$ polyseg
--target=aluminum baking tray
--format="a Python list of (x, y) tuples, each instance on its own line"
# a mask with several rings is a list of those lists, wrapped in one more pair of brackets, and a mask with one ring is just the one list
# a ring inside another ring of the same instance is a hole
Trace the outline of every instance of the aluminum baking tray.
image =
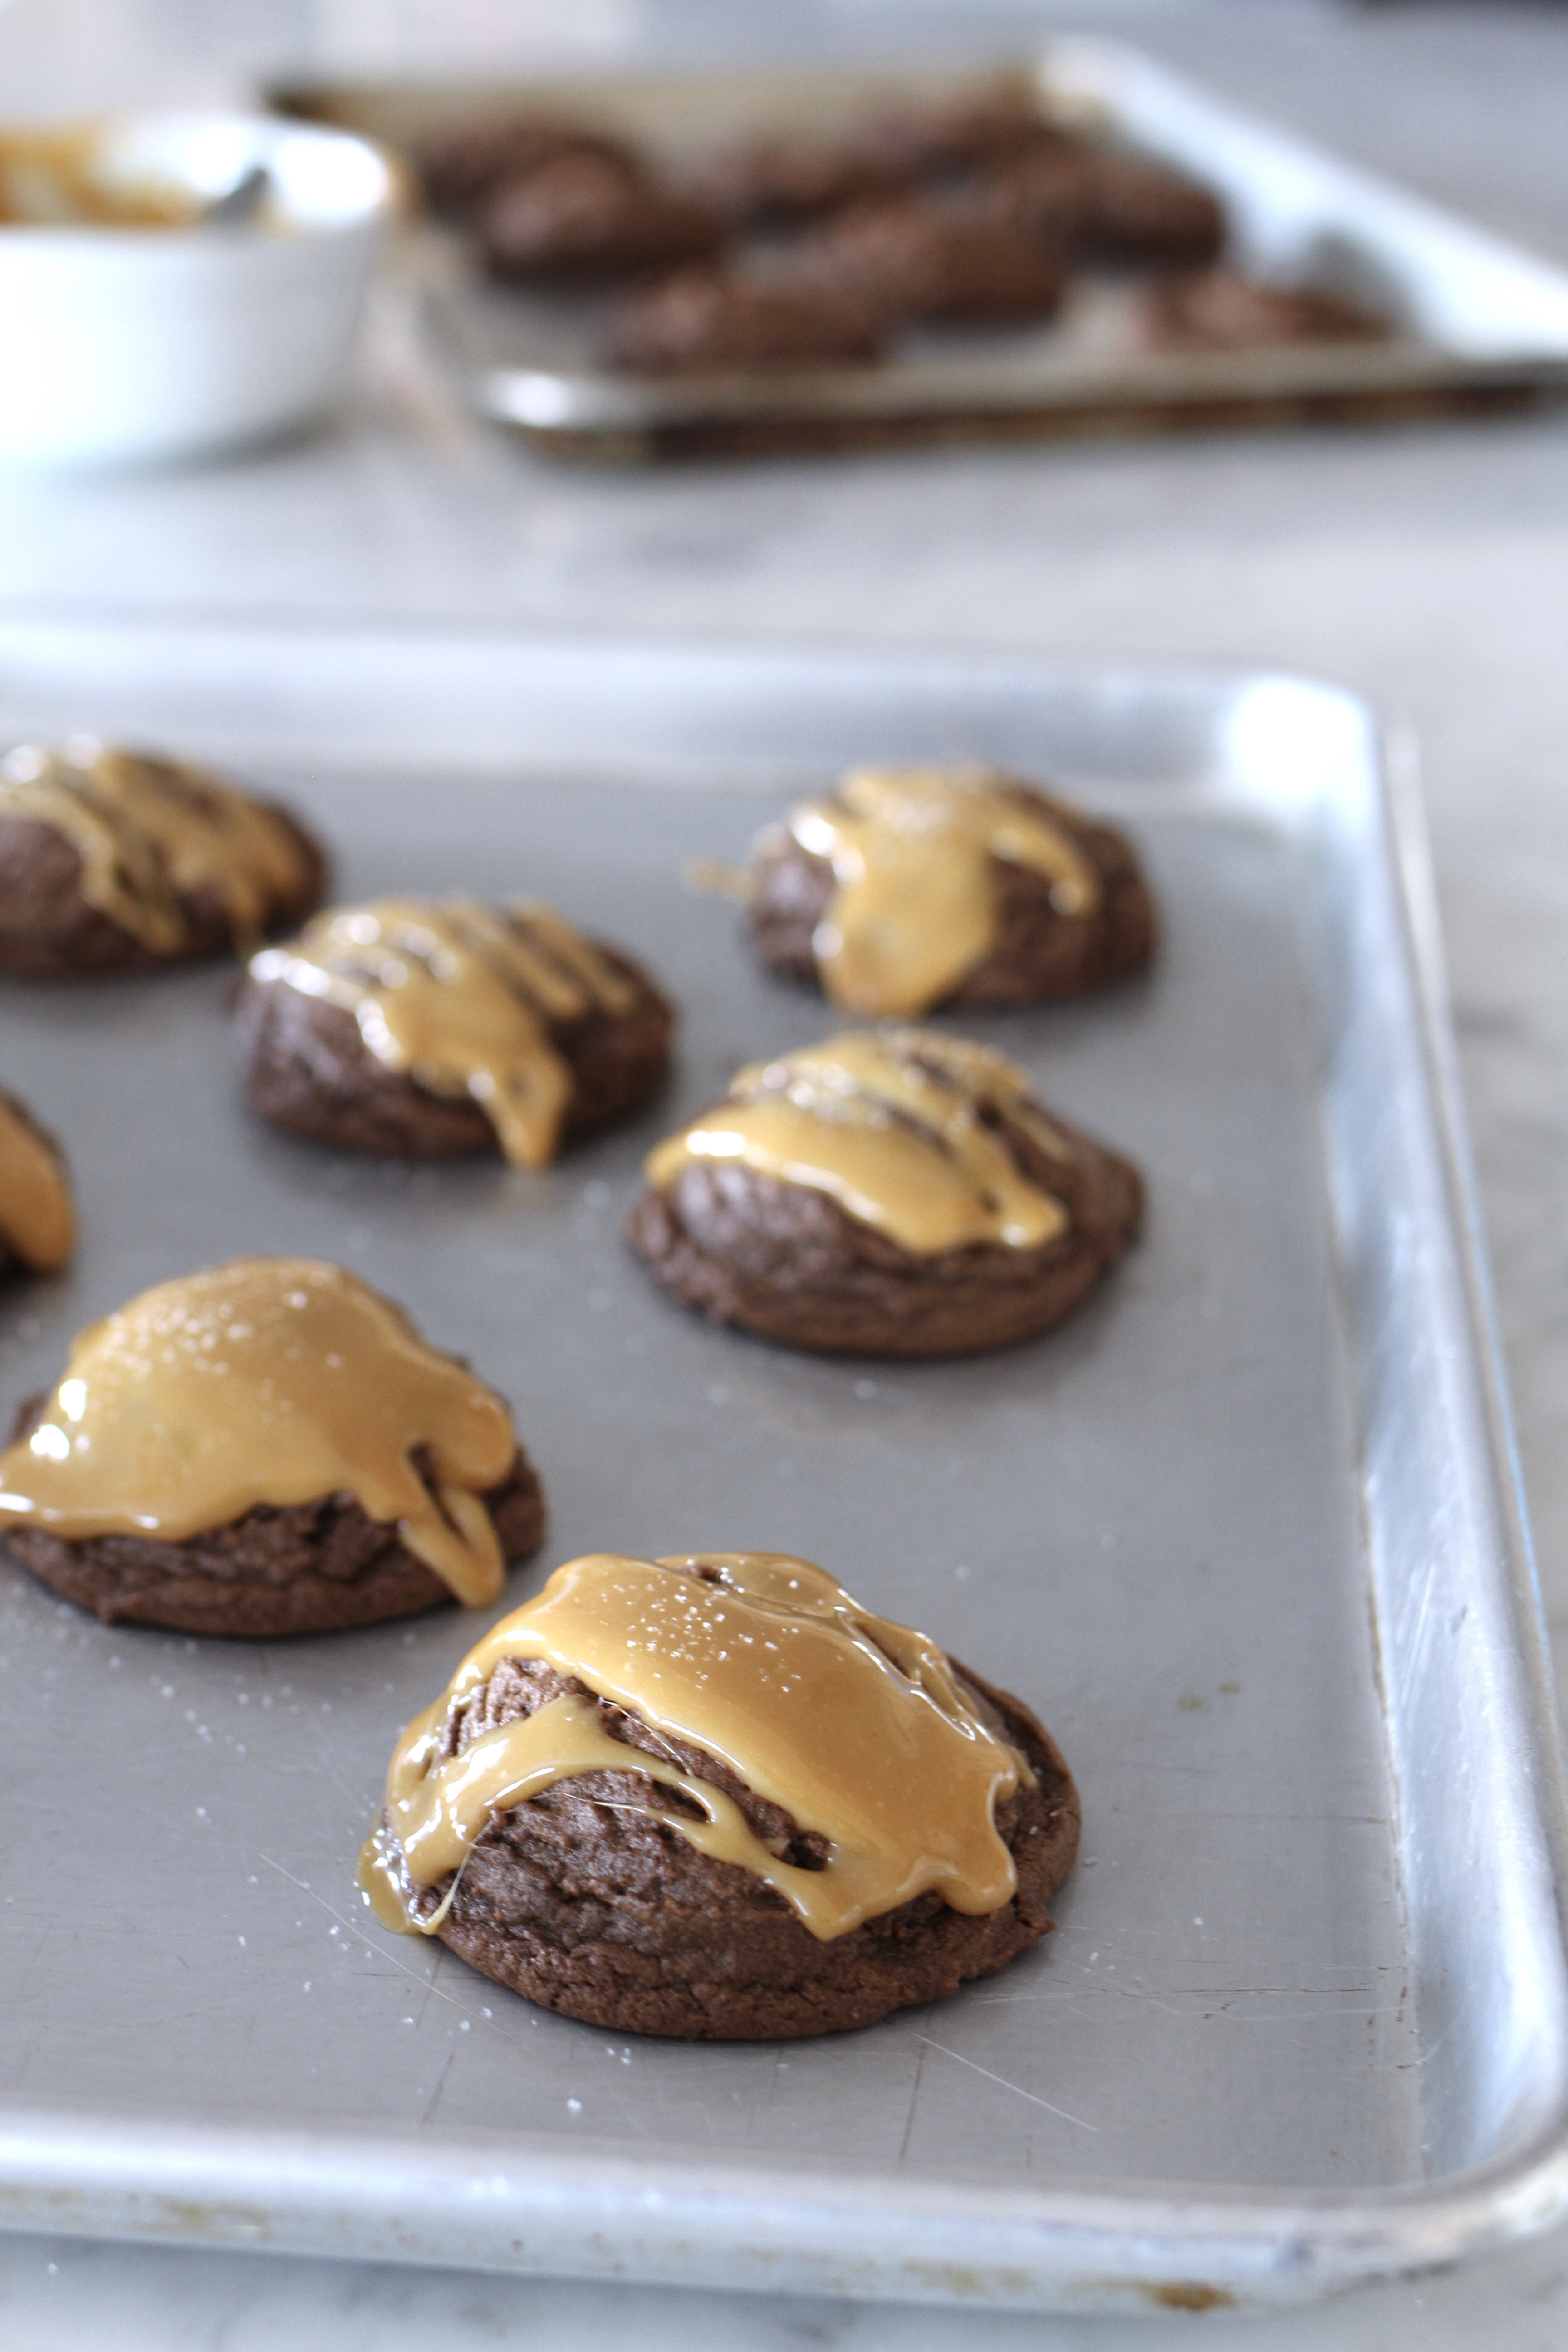
[[(0, 1580), (0, 1686), (6, 1732), (0, 1939), (0, 2218), (12, 2225), (533, 2271), (1041, 2308), (1265, 2304), (1424, 2266), (1550, 2222), (1568, 2202), (1563, 1796), (1539, 1618), (1484, 1289), (1415, 802), (1384, 783), (1369, 715), (1340, 692), (1288, 679), (1059, 676), (1029, 668), (485, 640), (43, 627), (0, 624), (0, 736), (84, 724), (229, 761), (308, 807), (339, 849), (341, 887), (537, 890), (647, 956), (684, 1008), (679, 1076), (664, 1104), (542, 1175), (355, 1161), (256, 1129), (235, 1099), (221, 969), (110, 987), (6, 990), (0, 1071), (66, 1138), (79, 1180), (85, 1241), (69, 1276), (11, 1289), (0, 1307), (0, 1406), (52, 1375), (72, 1328), (158, 1277), (239, 1251), (319, 1251), (359, 1268), (510, 1395), (552, 1497), (548, 1551), (509, 1596), (584, 1549), (792, 1548), (832, 1565), (874, 1606), (917, 1622), (1039, 1706), (1080, 1780), (1086, 1843), (1046, 1946), (951, 2001), (816, 2044), (693, 2048), (605, 2036), (502, 1994), (438, 1947), (384, 1935), (357, 1904), (352, 1869), (395, 1734), (476, 1635), (456, 1612), (352, 1635), (252, 1647), (100, 1627), (19, 1574)], [(1148, 1237), (1100, 1297), (1056, 1336), (986, 1360), (910, 1367), (804, 1358), (706, 1328), (655, 1293), (616, 1239), (645, 1148), (745, 1058), (823, 1033), (829, 1011), (752, 969), (727, 907), (682, 887), (689, 859), (739, 855), (757, 823), (849, 760), (963, 754), (1050, 772), (1136, 830), (1163, 898), (1167, 939), (1152, 977), (1097, 1002), (970, 1024), (1021, 1058), (1049, 1098), (1136, 1154), (1152, 1182)]]
[(1266, 278), (1318, 283), (1367, 300), (1395, 324), (1389, 341), (1165, 355), (1140, 347), (1129, 290), (1089, 280), (1076, 286), (1060, 322), (1020, 332), (929, 334), (882, 366), (651, 382), (613, 371), (599, 359), (605, 307), (488, 289), (451, 240), (435, 236), (410, 247), (409, 267), (425, 287), (432, 329), (479, 411), (556, 454), (626, 459), (883, 445), (909, 441), (1416, 415), (1522, 404), (1568, 389), (1568, 273), (1235, 110), (1130, 47), (1106, 39), (1054, 41), (1036, 62), (984, 76), (838, 69), (439, 84), (331, 80), (274, 93), (278, 102), (405, 145), (476, 112), (541, 102), (631, 135), (674, 161), (757, 131), (821, 131), (889, 98), (991, 87), (1032, 93), (1047, 110), (1192, 170), (1224, 196), (1233, 225), (1232, 258)]

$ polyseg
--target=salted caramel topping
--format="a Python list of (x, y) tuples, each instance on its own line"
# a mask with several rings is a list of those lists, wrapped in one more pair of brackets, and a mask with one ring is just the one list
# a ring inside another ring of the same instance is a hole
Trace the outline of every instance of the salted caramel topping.
[(0, 1090), (0, 1237), (24, 1264), (37, 1272), (55, 1271), (70, 1258), (76, 1237), (74, 1207), (68, 1178), (60, 1156), (16, 1101)]
[(846, 775), (834, 797), (804, 804), (786, 819), (787, 830), (803, 849), (831, 862), (837, 887), (814, 935), (813, 949), (825, 991), (835, 1003), (856, 1013), (896, 1016), (920, 1014), (949, 994), (995, 946), (998, 917), (990, 864), (998, 859), (1029, 867), (1050, 879), (1052, 904), (1064, 918), (1086, 917), (1100, 904), (1099, 876), (1067, 826), (1035, 800), (1022, 798), (1004, 776), (980, 767), (859, 771)]
[[(501, 1621), (466, 1659), (442, 1696), (406, 1728), (391, 1761), (384, 1820), (362, 1853), (359, 1885), (384, 1926), (429, 1934), (440, 1924), (453, 1889), (432, 1907), (420, 1898), (463, 1864), (489, 1822), (563, 1779), (606, 1769), (647, 1777), (653, 1785), (639, 1807), (704, 1853), (744, 1867), (782, 1895), (813, 1935), (828, 1941), (932, 1888), (958, 1911), (984, 1915), (1009, 1901), (1016, 1883), (1012, 1859), (994, 1825), (994, 1805), (1033, 1778), (1025, 1759), (988, 1729), (943, 1654), (922, 1633), (872, 1615), (824, 1570), (787, 1555), (710, 1554), (657, 1561), (596, 1554), (558, 1568), (538, 1598)], [(453, 1718), (507, 1659), (542, 1660), (660, 1733), (720, 1759), (752, 1790), (827, 1841), (826, 1863), (817, 1870), (786, 1861), (754, 1833), (735, 1801), (677, 1764), (610, 1737), (595, 1707), (577, 1696), (558, 1698), (526, 1718), (484, 1731), (454, 1754)], [(675, 1790), (701, 1811), (698, 1819), (659, 1797)]]
[(249, 968), (259, 981), (279, 981), (353, 1013), (367, 1048), (386, 1066), (409, 1073), (432, 1093), (471, 1097), (488, 1115), (506, 1157), (516, 1165), (539, 1168), (554, 1156), (573, 1088), (572, 1070), (550, 1040), (547, 1022), (578, 1019), (595, 1008), (619, 1015), (635, 1003), (635, 989), (604, 955), (549, 908), (532, 903), (499, 910), (472, 900), (391, 899), (323, 912), (295, 940), (258, 953)]
[(929, 1031), (848, 1034), (738, 1072), (727, 1098), (655, 1149), (645, 1164), (649, 1185), (667, 1192), (692, 1162), (738, 1163), (771, 1179), (826, 1192), (853, 1217), (883, 1232), (911, 1254), (924, 1256), (984, 1241), (1031, 1249), (1056, 1238), (1070, 1223), (1065, 1205), (1026, 1177), (992, 1122), (1002, 1112), (1051, 1156), (1067, 1160), (1071, 1147), (1030, 1100), (1025, 1074), (990, 1049)]
[[(313, 1259), (251, 1257), (160, 1285), (77, 1336), (65, 1373), (32, 1433), (0, 1454), (0, 1525), (34, 1524), (68, 1538), (151, 1533), (173, 1543), (230, 1523), (260, 1504), (287, 1507), (348, 1492), (375, 1522), (395, 1522), (400, 1540), (470, 1606), (492, 1602), (502, 1588), (502, 1555), (482, 1496), (509, 1471), (517, 1446), (507, 1406), (455, 1361), (426, 1345), (399, 1309), (341, 1268)], [(427, 1486), (411, 1457), (425, 1449), (434, 1488)]]
[(177, 955), (188, 944), (193, 928), (184, 901), (216, 895), (236, 944), (248, 945), (260, 934), (276, 906), (297, 894), (305, 878), (300, 845), (280, 816), (200, 770), (117, 750), (89, 738), (77, 738), (61, 748), (21, 746), (0, 761), (0, 814), (42, 822), (65, 836), (80, 855), (82, 898), (158, 955)]

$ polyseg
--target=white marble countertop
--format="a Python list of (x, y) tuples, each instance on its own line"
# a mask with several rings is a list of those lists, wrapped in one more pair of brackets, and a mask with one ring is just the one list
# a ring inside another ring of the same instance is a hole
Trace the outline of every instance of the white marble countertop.
[[(1339, 677), (1420, 732), (1461, 1045), (1521, 1450), (1560, 1670), (1568, 1667), (1568, 996), (1561, 984), (1568, 910), (1568, 415), (1497, 422), (607, 475), (554, 471), (463, 423), (392, 334), (352, 409), (326, 434), (228, 467), (46, 488), (0, 480), (0, 607), (15, 613), (361, 617), (556, 631), (867, 644), (1293, 667)], [(1038, 2344), (1110, 2351), (1164, 2323), (1026, 2320), (499, 2280), (250, 2256), (0, 2238), (0, 2352), (354, 2347), (563, 2346), (591, 2329), (634, 2329), (640, 2345), (908, 2347), (935, 2352)], [(1325, 0), (1134, 0), (1071, 13), (1132, 36), (1230, 93), (1568, 260), (1568, 8), (1469, 5), (1333, 7)], [(693, 1), (594, 0), (565, 20), (531, 1), (367, 10), (346, 0), (16, 0), (0, 10), (0, 86), (16, 104), (79, 103), (224, 88), (243, 66), (395, 38), (416, 49), (436, 23), (461, 54), (498, 36), (571, 46), (586, 60), (757, 42), (763, 18)], [(1227, 2343), (1268, 2352), (1472, 2347), (1542, 2352), (1568, 2339), (1568, 2237), (1313, 2314), (1225, 2323)], [(967, 8), (805, 0), (765, 18), (771, 46), (886, 53), (909, 41), (997, 52), (1067, 12), (975, 2)]]

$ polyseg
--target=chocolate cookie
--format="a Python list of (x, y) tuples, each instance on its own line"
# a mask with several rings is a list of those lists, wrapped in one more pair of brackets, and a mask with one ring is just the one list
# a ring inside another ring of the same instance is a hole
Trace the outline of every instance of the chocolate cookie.
[(518, 282), (567, 284), (611, 278), (710, 257), (724, 243), (725, 230), (719, 215), (697, 195), (668, 185), (605, 156), (570, 152), (491, 191), (478, 223), (484, 260), (492, 276)]
[(911, 177), (932, 178), (1001, 163), (1009, 158), (1047, 151), (1064, 144), (1064, 134), (1042, 115), (1037, 106), (1026, 93), (1004, 91), (923, 102), (916, 100), (882, 110), (857, 125), (848, 142), (863, 158)]
[(57, 1271), (69, 1260), (76, 1240), (76, 1219), (68, 1171), (61, 1147), (16, 1098), (0, 1089), (0, 1279), (16, 1270), (42, 1273)]
[(58, 750), (23, 746), (0, 761), (0, 974), (42, 980), (131, 971), (247, 949), (270, 930), (303, 919), (320, 902), (328, 872), (323, 850), (286, 809), (243, 795), (202, 770), (116, 750), (81, 737)]
[(626, 1237), (655, 1279), (689, 1307), (783, 1345), (829, 1352), (929, 1358), (985, 1351), (1039, 1334), (1072, 1311), (1134, 1241), (1142, 1217), (1142, 1184), (1132, 1164), (1075, 1130), (1032, 1098), (1023, 1074), (985, 1048), (928, 1031), (850, 1034), (741, 1071), (725, 1098), (657, 1149), (646, 1163), (648, 1186), (627, 1214)]
[(426, 149), (415, 165), (426, 198), (433, 210), (461, 218), (472, 214), (501, 184), (522, 181), (546, 164), (566, 156), (588, 156), (617, 165), (629, 175), (640, 171), (639, 158), (630, 143), (591, 127), (550, 115), (522, 113), (462, 124)]
[(776, 228), (812, 219), (863, 199), (897, 194), (908, 184), (910, 173), (894, 160), (864, 152), (853, 142), (800, 138), (763, 138), (705, 158), (689, 178), (689, 186), (730, 223), (743, 228)]
[(1149, 344), (1160, 351), (1213, 351), (1387, 339), (1389, 325), (1347, 298), (1309, 288), (1289, 289), (1248, 279), (1230, 271), (1212, 271), (1200, 276), (1170, 279), (1147, 289), (1143, 297), (1143, 331)]
[(1084, 183), (1072, 243), (1075, 256), (1084, 261), (1125, 267), (1194, 268), (1212, 263), (1223, 248), (1227, 228), (1223, 205), (1209, 189), (1170, 167), (1133, 156), (1096, 150)]
[(1134, 850), (1125, 836), (1060, 801), (1004, 774), (972, 769), (851, 772), (833, 794), (799, 807), (755, 846), (748, 927), (763, 961), (788, 978), (817, 982), (841, 1008), (861, 1014), (918, 1015), (939, 1006), (958, 1010), (1009, 1008), (1098, 989), (1142, 968), (1152, 955), (1156, 927), (1152, 902)]
[[(497, 1627), (400, 1744), (389, 1776), (387, 1810), (362, 1860), (361, 1884), (384, 1925), (437, 1936), (483, 1974), (538, 2002), (603, 2029), (691, 2040), (777, 2040), (857, 2028), (996, 1972), (1050, 1930), (1048, 1903), (1073, 1864), (1079, 1830), (1078, 1796), (1062, 1757), (1031, 1712), (907, 1628), (873, 1617), (820, 1568), (779, 1555), (727, 1554), (652, 1562), (603, 1555), (559, 1569), (538, 1600)], [(766, 1657), (788, 1657), (784, 1710), (768, 1687)], [(637, 1664), (650, 1652), (668, 1665), (651, 1679)]]
[(1, 1465), (0, 1543), (17, 1563), (99, 1618), (237, 1638), (324, 1632), (399, 1617), (459, 1598), (478, 1607), (500, 1596), (504, 1564), (526, 1557), (543, 1535), (543, 1495), (502, 1402), (454, 1360), (426, 1347), (399, 1310), (340, 1269), (308, 1260), (246, 1260), (161, 1286), (78, 1336), (61, 1384), (23, 1406)]
[(799, 276), (878, 308), (892, 320), (1000, 323), (1049, 319), (1060, 305), (1065, 283), (1061, 268), (1039, 244), (1007, 223), (972, 210), (912, 197), (854, 206), (801, 240), (794, 259)]
[(534, 905), (493, 909), (474, 901), (391, 900), (326, 912), (298, 940), (254, 957), (239, 1003), (236, 1031), (251, 1105), (277, 1127), (343, 1149), (418, 1160), (500, 1150), (517, 1165), (541, 1166), (565, 1138), (629, 1113), (655, 1094), (668, 1072), (673, 1011), (642, 970), (616, 949), (586, 940), (549, 909)]
[(765, 279), (731, 271), (689, 269), (625, 302), (613, 328), (612, 356), (617, 363), (640, 373), (665, 375), (871, 363), (880, 357), (887, 339), (879, 309), (851, 295), (777, 277)]

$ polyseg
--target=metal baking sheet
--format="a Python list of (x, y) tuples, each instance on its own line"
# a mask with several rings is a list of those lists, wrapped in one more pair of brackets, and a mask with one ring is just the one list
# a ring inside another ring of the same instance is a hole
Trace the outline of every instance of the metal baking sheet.
[[(542, 1174), (356, 1161), (258, 1129), (236, 1100), (222, 968), (119, 985), (5, 990), (0, 1074), (64, 1135), (80, 1186), (84, 1245), (68, 1276), (11, 1287), (0, 1307), (0, 1408), (52, 1377), (72, 1328), (157, 1278), (241, 1251), (315, 1251), (354, 1266), (510, 1395), (552, 1502), (546, 1553), (511, 1580), (509, 1605), (582, 1549), (790, 1549), (826, 1562), (873, 1606), (918, 1623), (1040, 1708), (1081, 1783), (1086, 1842), (1045, 1946), (955, 2000), (819, 2043), (698, 2048), (616, 2038), (531, 2008), (434, 1946), (383, 1934), (357, 1903), (352, 1871), (394, 1738), (479, 1630), (457, 1612), (352, 1635), (248, 1647), (98, 1625), (16, 1572), (0, 1580), (0, 1699), (6, 1737), (0, 1931), (0, 2220), (18, 2227), (264, 2245), (504, 2269), (1073, 2309), (1285, 2301), (1442, 2261), (1552, 2220), (1568, 2195), (1563, 1790), (1536, 1605), (1484, 1297), (1414, 804), (1384, 783), (1367, 712), (1339, 692), (1287, 679), (1057, 676), (1030, 669), (452, 639), (0, 626), (0, 737), (83, 725), (225, 760), (307, 809), (337, 849), (341, 887), (538, 891), (649, 960), (682, 1005), (679, 1075), (658, 1108)], [(1166, 913), (1158, 971), (1102, 1000), (967, 1024), (1022, 1060), (1047, 1097), (1136, 1155), (1152, 1186), (1147, 1238), (1087, 1312), (1037, 1344), (958, 1365), (812, 1360), (707, 1328), (656, 1294), (616, 1238), (645, 1149), (745, 1059), (825, 1033), (832, 1013), (752, 968), (729, 907), (682, 887), (690, 858), (739, 856), (755, 824), (851, 760), (963, 754), (1052, 774), (1136, 831)]]
[(599, 356), (608, 313), (605, 301), (541, 298), (487, 287), (456, 241), (435, 234), (410, 245), (407, 266), (425, 289), (432, 329), (479, 410), (559, 455), (622, 458), (875, 445), (900, 441), (1417, 414), (1526, 402), (1568, 389), (1568, 273), (1242, 113), (1120, 42), (1080, 38), (1054, 41), (1036, 62), (984, 77), (835, 69), (722, 76), (604, 77), (457, 85), (331, 81), (276, 93), (279, 101), (403, 145), (474, 114), (540, 103), (632, 135), (673, 163), (754, 131), (823, 131), (888, 98), (987, 88), (1031, 93), (1050, 112), (1189, 169), (1224, 196), (1232, 224), (1231, 259), (1270, 280), (1316, 283), (1364, 299), (1394, 323), (1388, 341), (1163, 355), (1141, 347), (1131, 289), (1096, 278), (1077, 281), (1058, 322), (1019, 331), (929, 331), (880, 366), (647, 381), (606, 368)]

